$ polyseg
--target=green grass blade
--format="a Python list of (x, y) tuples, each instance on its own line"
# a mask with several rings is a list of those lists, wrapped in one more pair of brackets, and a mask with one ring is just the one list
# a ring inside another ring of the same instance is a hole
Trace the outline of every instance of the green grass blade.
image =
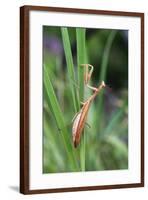
[[(99, 81), (101, 82), (102, 80), (105, 81), (106, 81), (107, 70), (109, 59), (109, 57), (112, 45), (113, 42), (117, 32), (116, 30), (112, 30), (109, 35), (107, 39), (107, 40), (104, 50), (102, 60), (100, 75)], [(99, 101), (97, 106), (98, 108), (98, 113), (96, 113), (95, 122), (95, 124), (99, 122), (103, 117), (102, 112), (103, 114), (103, 105), (104, 91), (102, 91), (99, 96)], [(100, 128), (99, 126), (98, 128)]]
[(76, 112), (77, 112), (79, 108), (79, 104), (77, 94), (77, 89), (75, 85), (73, 84), (76, 83), (74, 68), (73, 60), (72, 55), (70, 42), (69, 38), (68, 29), (62, 27), (61, 30), (63, 43), (65, 55), (67, 66), (69, 81), (72, 97), (74, 110)]
[[(77, 57), (78, 73), (78, 81), (80, 90), (79, 91), (79, 95), (80, 101), (83, 101), (84, 99), (84, 68), (79, 65), (84, 64), (85, 64), (86, 60), (86, 46), (85, 42), (86, 40), (85, 36), (86, 34), (86, 30), (82, 28), (76, 28), (76, 33), (77, 49)], [(84, 171), (85, 171), (85, 131), (84, 131), (81, 139), (80, 154), (80, 160), (81, 170)]]
[[(46, 172), (48, 168), (51, 169), (53, 165), (53, 169), (52, 171), (56, 172), (56, 170), (61, 169), (68, 168), (68, 169), (69, 171), (69, 166), (67, 167), (65, 164), (63, 157), (61, 157), (61, 150), (59, 143), (62, 136), (61, 135), (61, 134), (57, 135), (58, 134), (52, 134), (53, 130), (50, 127), (49, 121), (47, 117), (45, 115), (43, 120), (44, 126), (44, 154), (43, 152), (44, 160), (45, 169), (44, 171)], [(51, 162), (48, 158), (49, 153), (51, 156), (51, 154), (53, 155), (52, 160), (52, 164)], [(58, 137), (60, 135), (59, 139)], [(58, 162), (58, 166), (57, 164)], [(57, 169), (54, 169), (55, 168)]]
[(79, 66), (82, 64), (85, 64), (86, 60), (86, 49), (85, 38), (86, 30), (82, 28), (76, 28), (76, 33), (77, 49), (77, 57), (78, 73), (78, 82), (80, 89), (80, 93), (79, 91), (80, 97), (80, 101), (83, 101), (84, 95), (84, 68)]
[(127, 107), (127, 103), (128, 101), (127, 98), (124, 102), (122, 107), (113, 113), (110, 121), (108, 125), (105, 129), (102, 134), (102, 137), (106, 137), (109, 133), (111, 133), (112, 130), (116, 125), (119, 121), (121, 117), (122, 117), (126, 107)]
[(72, 145), (69, 137), (69, 133), (67, 131), (65, 127), (66, 127), (64, 120), (64, 118), (57, 99), (51, 82), (46, 69), (46, 66), (44, 66), (44, 79), (45, 93), (46, 91), (49, 106), (52, 108), (52, 112), (58, 127), (62, 136), (62, 138), (64, 145), (66, 151), (70, 162), (72, 163), (74, 169), (78, 170), (78, 167), (74, 154)]
[(102, 80), (106, 81), (107, 70), (109, 59), (109, 57), (113, 41), (115, 37), (117, 32), (116, 30), (112, 30), (109, 35), (107, 40), (103, 54), (102, 62), (101, 67), (100, 77), (99, 80), (102, 81)]
[(120, 160), (120, 162), (118, 162), (118, 168), (121, 169), (127, 169), (128, 167), (128, 148), (124, 141), (123, 141), (117, 137), (113, 136), (109, 137), (111, 136), (109, 136), (106, 141), (107, 141), (108, 144), (112, 146), (112, 160), (115, 160), (116, 163), (116, 160)]

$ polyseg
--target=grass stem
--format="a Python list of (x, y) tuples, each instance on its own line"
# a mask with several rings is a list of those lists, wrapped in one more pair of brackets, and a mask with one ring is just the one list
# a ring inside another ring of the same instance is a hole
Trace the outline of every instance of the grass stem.
[[(78, 81), (80, 90), (79, 91), (79, 95), (80, 101), (83, 101), (84, 99), (84, 71), (83, 67), (79, 66), (82, 64), (85, 64), (86, 60), (86, 30), (81, 28), (76, 28), (76, 34), (77, 50), (77, 57), (78, 73)], [(85, 171), (85, 129), (81, 138), (80, 151), (80, 161), (81, 171)]]

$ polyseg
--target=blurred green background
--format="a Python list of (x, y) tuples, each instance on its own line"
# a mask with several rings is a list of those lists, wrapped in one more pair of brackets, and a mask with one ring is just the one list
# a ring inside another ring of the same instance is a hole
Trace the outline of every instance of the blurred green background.
[[(43, 88), (44, 92), (43, 101), (43, 173), (52, 173), (84, 171), (128, 169), (128, 31), (124, 30), (89, 29), (79, 28), (73, 28), (55, 27), (43, 26), (43, 77), (44, 81)], [(97, 87), (102, 80), (109, 86), (99, 94), (91, 105), (88, 115), (87, 121), (92, 128), (86, 126), (79, 146), (74, 149), (72, 142), (72, 120), (76, 112), (80, 111), (80, 101), (86, 100), (92, 93), (91, 89), (86, 89), (83, 84), (83, 72), (80, 66), (83, 63), (88, 63), (94, 66), (94, 70), (92, 76), (90, 85)]]

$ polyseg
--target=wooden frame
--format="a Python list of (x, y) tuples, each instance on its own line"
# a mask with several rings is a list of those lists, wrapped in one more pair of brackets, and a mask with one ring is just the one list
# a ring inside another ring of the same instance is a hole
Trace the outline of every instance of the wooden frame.
[[(61, 192), (80, 191), (87, 190), (110, 189), (125, 188), (140, 187), (144, 187), (144, 13), (128, 12), (115, 11), (95, 10), (84, 9), (64, 8), (51, 7), (29, 6), (24, 6), (20, 8), (20, 192), (24, 194), (46, 193), (55, 192)], [(84, 187), (64, 188), (48, 189), (44, 189), (30, 190), (29, 187), (29, 12), (33, 10), (44, 11), (52, 11), (66, 13), (70, 13), (101, 14), (105, 15), (124, 16), (140, 17), (141, 21), (141, 179), (140, 183), (126, 184), (113, 185), (91, 186)]]

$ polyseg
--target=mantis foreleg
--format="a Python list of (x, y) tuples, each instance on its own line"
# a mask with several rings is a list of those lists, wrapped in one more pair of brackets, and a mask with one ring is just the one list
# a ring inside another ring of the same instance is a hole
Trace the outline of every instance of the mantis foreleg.
[(72, 119), (72, 123), (73, 122), (79, 113), (80, 112), (77, 112)]
[(92, 127), (86, 122), (85, 121), (85, 125), (89, 126), (87, 127), (90, 128)]

